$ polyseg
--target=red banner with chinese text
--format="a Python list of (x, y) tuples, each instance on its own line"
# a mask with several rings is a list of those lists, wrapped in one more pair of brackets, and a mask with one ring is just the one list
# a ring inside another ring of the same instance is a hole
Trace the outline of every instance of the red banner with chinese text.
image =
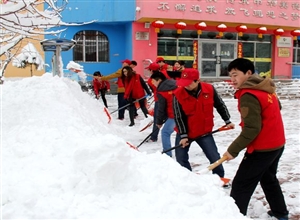
[(194, 58), (193, 63), (193, 67), (194, 69), (198, 69), (198, 41), (196, 40), (194, 41), (193, 42), (193, 54)]

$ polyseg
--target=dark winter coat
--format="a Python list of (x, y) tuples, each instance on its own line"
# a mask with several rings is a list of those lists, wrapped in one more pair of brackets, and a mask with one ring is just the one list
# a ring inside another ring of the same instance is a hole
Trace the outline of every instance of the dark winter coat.
[(156, 124), (161, 125), (162, 125), (164, 121), (168, 118), (174, 118), (173, 108), (172, 104), (173, 98), (173, 91), (177, 88), (176, 81), (172, 79), (167, 79), (165, 80), (160, 82), (157, 88), (158, 106), (157, 114), (156, 119)]

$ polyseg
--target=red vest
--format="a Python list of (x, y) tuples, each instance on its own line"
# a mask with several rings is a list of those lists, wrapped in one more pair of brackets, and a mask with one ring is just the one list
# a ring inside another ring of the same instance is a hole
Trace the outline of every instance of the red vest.
[[(196, 98), (192, 96), (182, 87), (178, 87), (174, 92), (174, 93), (184, 112), (187, 116), (187, 120), (188, 138), (193, 139), (204, 134), (211, 132), (214, 125), (213, 119), (214, 115), (213, 116), (214, 108), (214, 91), (212, 85), (200, 81), (201, 85), (201, 90), (200, 95)], [(178, 128), (176, 126), (175, 130), (178, 132)]]
[(166, 105), (167, 109), (166, 109), (168, 117), (169, 118), (174, 118), (173, 105), (173, 91), (171, 90), (172, 91), (168, 91), (158, 92), (158, 93), (163, 96), (166, 100)]
[(139, 99), (145, 96), (145, 92), (140, 80), (140, 76), (139, 74), (136, 74), (130, 79), (129, 83), (127, 78), (125, 78), (125, 89), (124, 98), (126, 99), (131, 97), (131, 98), (135, 99)]
[[(248, 93), (252, 94), (257, 98), (260, 103), (261, 108), (262, 126), (261, 130), (257, 137), (247, 146), (247, 153), (251, 153), (256, 150), (260, 151), (265, 150), (275, 149), (284, 145), (285, 143), (285, 139), (284, 128), (282, 119), (278, 100), (276, 94), (270, 94), (266, 92), (258, 90), (248, 89), (241, 89), (236, 92), (236, 96), (238, 99), (238, 108), (240, 112), (240, 98), (243, 94)], [(244, 125), (243, 121), (242, 120), (240, 124), (242, 128)]]
[(156, 92), (157, 94), (157, 89), (155, 85), (154, 87), (154, 83), (153, 85), (152, 80), (150, 77), (147, 81), (148, 85), (150, 86), (154, 96), (154, 101), (157, 102), (158, 100), (157, 95)]

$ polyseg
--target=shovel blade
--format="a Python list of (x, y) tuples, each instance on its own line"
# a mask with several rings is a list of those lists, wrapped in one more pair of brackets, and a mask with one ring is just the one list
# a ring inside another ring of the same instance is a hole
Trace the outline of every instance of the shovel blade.
[(138, 148), (130, 143), (128, 142), (125, 143), (127, 144), (131, 147), (130, 148), (136, 149), (134, 150), (138, 150)]

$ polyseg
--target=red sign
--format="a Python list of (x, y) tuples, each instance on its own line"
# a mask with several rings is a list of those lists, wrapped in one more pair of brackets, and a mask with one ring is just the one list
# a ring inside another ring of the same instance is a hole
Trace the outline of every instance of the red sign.
[(194, 58), (193, 63), (193, 67), (194, 69), (198, 69), (198, 41), (193, 41), (193, 54)]
[(238, 58), (242, 58), (243, 56), (243, 44), (240, 42), (238, 42), (238, 46), (237, 55)]

